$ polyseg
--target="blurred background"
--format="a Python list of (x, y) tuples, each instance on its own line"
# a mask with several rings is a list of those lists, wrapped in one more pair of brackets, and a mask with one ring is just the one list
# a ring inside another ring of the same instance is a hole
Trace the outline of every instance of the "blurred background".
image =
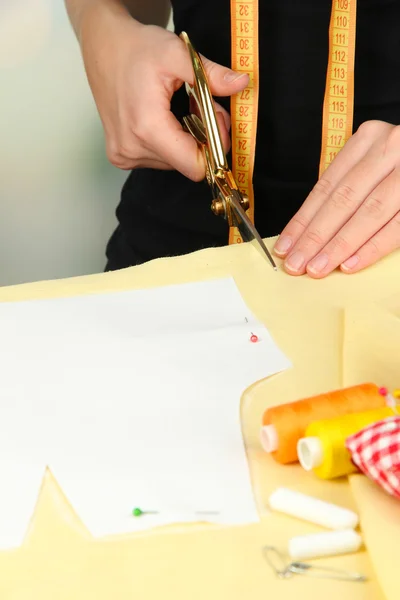
[(128, 174), (109, 165), (105, 153), (102, 128), (86, 78), (78, 46), (68, 20), (63, 0), (0, 0), (0, 280), (0, 286), (25, 282), (102, 272), (105, 266), (105, 246), (116, 224), (115, 213), (121, 187)]

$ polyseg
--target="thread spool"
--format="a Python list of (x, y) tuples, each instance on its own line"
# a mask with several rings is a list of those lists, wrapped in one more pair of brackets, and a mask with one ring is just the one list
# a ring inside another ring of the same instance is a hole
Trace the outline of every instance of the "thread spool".
[(343, 416), (335, 419), (317, 421), (308, 426), (304, 437), (299, 440), (297, 446), (298, 458), (303, 468), (307, 471), (313, 471), (320, 479), (331, 479), (351, 474), (358, 470), (351, 459), (351, 455), (346, 446), (346, 439), (360, 430), (369, 425), (393, 415), (393, 408), (382, 408), (376, 410)]
[(260, 435), (262, 447), (280, 464), (287, 464), (298, 461), (297, 450), (297, 443), (300, 438), (304, 437), (306, 429), (312, 422), (324, 419), (331, 419), (342, 415), (362, 412), (386, 406), (386, 398), (375, 384), (368, 383), (352, 387), (269, 408), (264, 413)]
[(333, 530), (338, 530), (355, 528), (358, 524), (359, 518), (357, 514), (350, 510), (296, 491), (285, 488), (277, 488), (271, 495), (269, 499), (269, 504), (270, 508), (284, 514)]
[(319, 558), (356, 552), (362, 547), (362, 537), (351, 528), (346, 530), (341, 530), (294, 537), (289, 540), (288, 547), (288, 551), (289, 555), (292, 560), (301, 561)]

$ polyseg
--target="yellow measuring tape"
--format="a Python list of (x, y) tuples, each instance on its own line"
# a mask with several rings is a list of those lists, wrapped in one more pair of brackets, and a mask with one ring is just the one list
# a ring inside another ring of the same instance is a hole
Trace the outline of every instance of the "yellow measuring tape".
[[(253, 179), (257, 125), (259, 87), (258, 0), (231, 0), (231, 44), (232, 68), (239, 72), (249, 73), (250, 79), (249, 86), (231, 99), (232, 145), (232, 171), (241, 190), (249, 199), (248, 216), (254, 224), (254, 202)], [(323, 173), (352, 134), (354, 95), (354, 68), (356, 25), (356, 0), (333, 0), (329, 32), (329, 55), (323, 112), (321, 155), (319, 173)], [(242, 243), (242, 238), (236, 228), (231, 228), (229, 236), (229, 244)]]

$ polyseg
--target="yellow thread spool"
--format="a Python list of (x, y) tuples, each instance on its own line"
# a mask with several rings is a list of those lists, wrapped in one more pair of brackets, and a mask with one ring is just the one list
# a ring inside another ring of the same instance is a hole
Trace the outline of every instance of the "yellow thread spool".
[(305, 436), (298, 441), (297, 450), (300, 463), (305, 470), (312, 471), (321, 479), (331, 479), (357, 472), (357, 468), (353, 464), (345, 444), (347, 437), (354, 434), (369, 425), (393, 415), (393, 408), (382, 408), (361, 413), (356, 413), (333, 419), (323, 420), (313, 423), (306, 429)]

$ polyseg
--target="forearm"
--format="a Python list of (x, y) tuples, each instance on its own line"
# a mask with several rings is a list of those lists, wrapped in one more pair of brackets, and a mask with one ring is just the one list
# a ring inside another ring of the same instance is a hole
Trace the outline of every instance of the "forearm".
[(152, 24), (167, 27), (171, 9), (170, 0), (64, 0), (71, 24), (78, 38), (80, 37), (80, 32), (84, 16), (91, 11), (96, 11), (109, 10), (114, 13), (123, 13), (127, 11), (138, 21), (144, 24)]

